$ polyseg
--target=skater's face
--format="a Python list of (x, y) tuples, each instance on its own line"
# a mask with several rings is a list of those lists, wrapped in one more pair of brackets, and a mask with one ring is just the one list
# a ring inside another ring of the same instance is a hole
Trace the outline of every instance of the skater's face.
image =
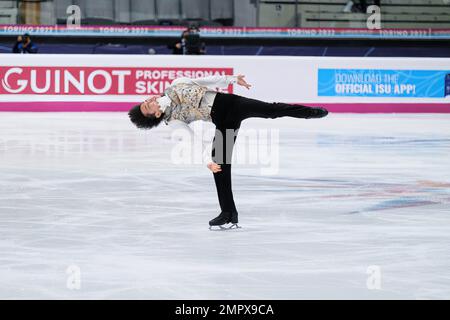
[(157, 101), (155, 100), (160, 97), (159, 96), (155, 96), (153, 97), (148, 99), (141, 104), (140, 109), (142, 113), (145, 117), (149, 117), (153, 116), (157, 118), (161, 117), (162, 111), (161, 113), (160, 107)]

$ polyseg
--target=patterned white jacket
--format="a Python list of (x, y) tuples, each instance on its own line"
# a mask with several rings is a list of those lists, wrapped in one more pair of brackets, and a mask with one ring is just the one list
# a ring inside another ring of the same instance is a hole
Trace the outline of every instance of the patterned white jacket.
[[(210, 112), (218, 89), (223, 89), (237, 82), (237, 76), (224, 76), (218, 75), (194, 79), (188, 78), (181, 78), (175, 79), (165, 91), (165, 95), (157, 100), (164, 115), (163, 119), (172, 129), (180, 139), (185, 138), (194, 145), (199, 145), (196, 141), (201, 141), (202, 151), (201, 160), (204, 164), (211, 162), (211, 153), (208, 147), (209, 143), (205, 142), (203, 138), (203, 125), (195, 126), (196, 131), (189, 125), (193, 122), (199, 120), (210, 122), (211, 120)], [(200, 135), (195, 132), (201, 131)]]

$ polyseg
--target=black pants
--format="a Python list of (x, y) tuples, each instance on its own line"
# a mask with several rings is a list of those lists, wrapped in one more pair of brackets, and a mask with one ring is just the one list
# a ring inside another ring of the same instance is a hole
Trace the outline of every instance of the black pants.
[(254, 117), (261, 118), (275, 118), (287, 116), (299, 118), (305, 118), (309, 116), (311, 108), (304, 106), (281, 103), (268, 103), (231, 94), (226, 94), (218, 93), (215, 99), (211, 112), (212, 121), (217, 126), (212, 148), (212, 160), (216, 163), (221, 165), (221, 171), (214, 174), (214, 178), (218, 196), (219, 202), (222, 212), (237, 212), (232, 193), (231, 174), (231, 161), (233, 148), (237, 137), (238, 131), (243, 120)]

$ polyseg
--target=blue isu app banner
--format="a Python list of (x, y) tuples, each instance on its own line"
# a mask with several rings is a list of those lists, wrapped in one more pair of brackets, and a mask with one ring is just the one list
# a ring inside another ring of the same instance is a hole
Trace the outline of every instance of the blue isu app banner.
[(339, 96), (348, 97), (406, 97), (429, 98), (443, 98), (447, 95), (450, 95), (450, 70), (390, 70), (368, 69), (319, 69), (318, 74), (318, 96), (339, 97)]

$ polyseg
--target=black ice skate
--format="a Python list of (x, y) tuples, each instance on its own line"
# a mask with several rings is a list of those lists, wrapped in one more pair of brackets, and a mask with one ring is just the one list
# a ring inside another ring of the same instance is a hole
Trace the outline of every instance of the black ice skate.
[(317, 107), (315, 108), (310, 108), (309, 112), (310, 114), (304, 119), (318, 118), (322, 118), (328, 115), (328, 110), (324, 109), (326, 108)]
[[(220, 215), (210, 221), (209, 220), (210, 230), (214, 230), (211, 228), (216, 226), (219, 227), (219, 230), (225, 230), (237, 228), (242, 228), (237, 224), (238, 222), (238, 213), (236, 212), (231, 213), (229, 212), (221, 212)], [(227, 225), (231, 223), (231, 227)]]

